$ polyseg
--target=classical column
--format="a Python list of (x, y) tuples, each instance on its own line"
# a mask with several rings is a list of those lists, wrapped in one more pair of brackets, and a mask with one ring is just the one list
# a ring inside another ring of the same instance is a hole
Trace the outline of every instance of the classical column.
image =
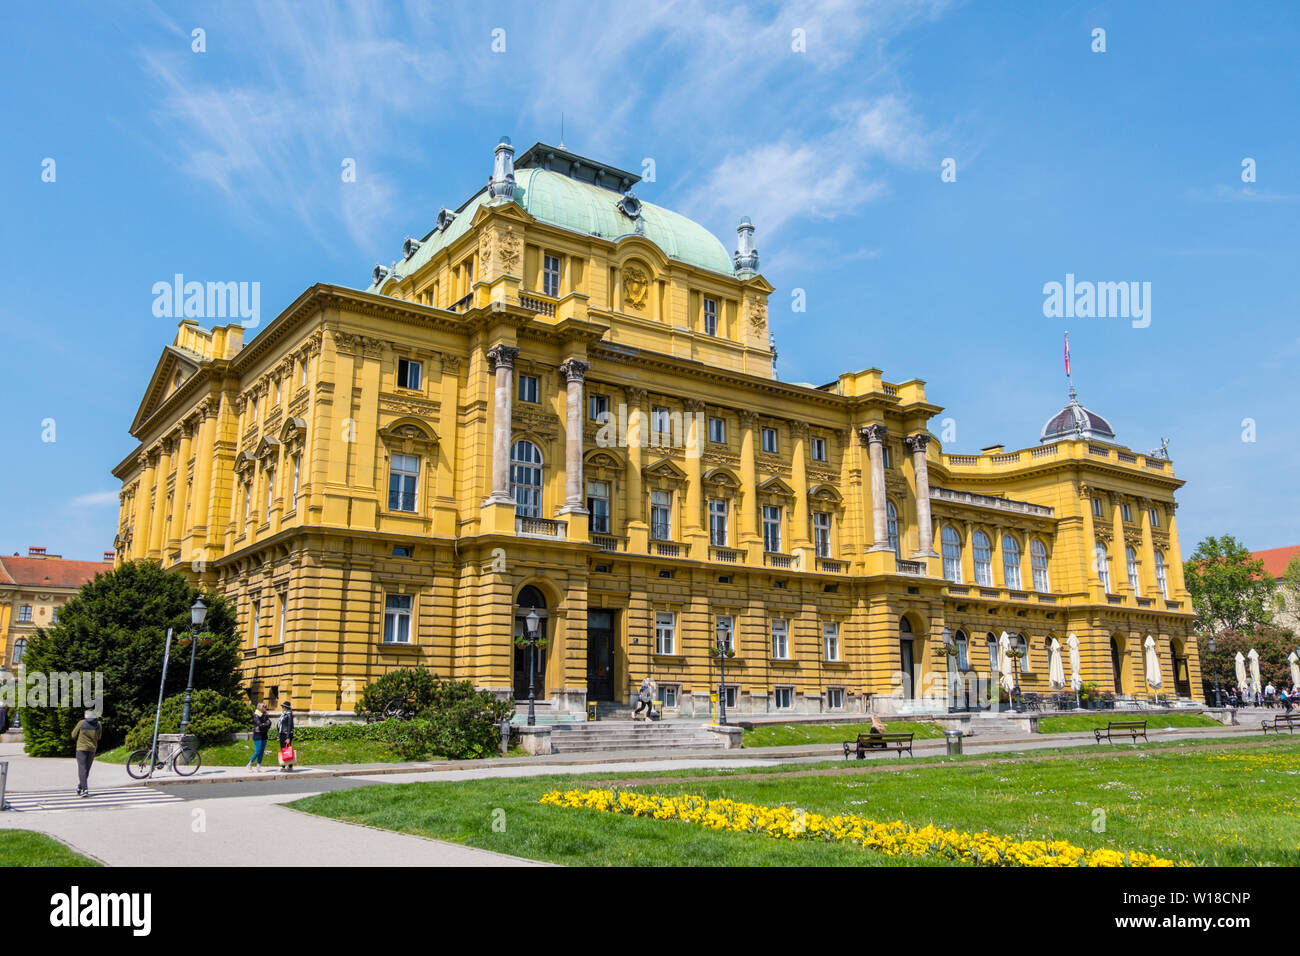
[(758, 426), (758, 414), (750, 409), (743, 409), (738, 413), (743, 428), (741, 446), (740, 471), (741, 487), (738, 498), (736, 519), (739, 530), (738, 544), (742, 546), (760, 540), (758, 512), (758, 490), (755, 436)]
[(512, 421), (512, 403), (513, 363), (518, 354), (518, 348), (499, 344), (487, 351), (490, 367), (495, 370), (495, 391), (493, 433), (492, 486), (491, 493), (485, 504), (512, 504), (509, 490), (509, 462)]
[[(189, 499), (188, 476), (188, 466), (192, 445), (192, 439), (197, 427), (193, 419), (182, 422), (181, 432), (173, 508), (175, 518), (170, 528), (171, 536), (168, 544), (180, 547), (180, 543), (189, 533), (187, 518), (187, 504)], [(182, 554), (182, 561), (188, 557)]]
[(1128, 543), (1125, 535), (1122, 514), (1123, 496), (1113, 491), (1108, 497), (1112, 512), (1112, 529), (1114, 537), (1116, 554), (1112, 567), (1112, 587), (1114, 593), (1128, 593), (1133, 591), (1128, 574), (1127, 553)]
[(790, 425), (795, 439), (792, 459), (791, 482), (795, 495), (792, 548), (809, 548), (812, 544), (812, 537), (810, 529), (810, 502), (808, 496), (809, 487), (806, 464), (809, 427), (806, 422), (796, 421)]
[[(191, 508), (192, 517), (191, 528), (196, 534), (196, 539), (202, 537), (206, 543), (214, 452), (214, 446), (216, 439), (216, 413), (210, 400), (206, 400), (199, 406), (199, 441), (196, 456), (193, 504)], [(196, 533), (201, 528), (205, 532), (201, 536)]]
[(914, 557), (921, 558), (935, 556), (932, 538), (932, 524), (930, 508), (930, 491), (926, 450), (929, 440), (929, 434), (920, 433), (904, 438), (904, 443), (912, 455), (915, 484), (919, 545), (918, 550)]
[(167, 485), (171, 470), (174, 442), (169, 436), (163, 440), (159, 467), (156, 473), (155, 484), (155, 494), (150, 529), (149, 556), (157, 556), (162, 559), (166, 543), (163, 534), (167, 520), (166, 499)]
[(886, 500), (886, 489), (883, 460), (883, 441), (888, 432), (884, 424), (874, 424), (861, 428), (860, 433), (860, 440), (868, 448), (872, 505), (873, 543), (869, 551), (891, 550), (888, 539)]
[(695, 540), (699, 540), (699, 550), (692, 552), (692, 556), (701, 559), (707, 558), (708, 534), (703, 502), (703, 467), (702, 454), (706, 436), (705, 402), (697, 399), (686, 399), (685, 404), (683, 427), (685, 447), (685, 467), (687, 475), (685, 514), (683, 525), (683, 536), (694, 550)]
[(133, 535), (131, 557), (135, 559), (147, 557), (151, 533), (152, 512), (150, 496), (156, 482), (156, 472), (159, 454), (155, 448), (142, 455), (143, 469), (137, 490), (135, 503), (136, 517)]
[(588, 514), (584, 501), (583, 472), (583, 388), (585, 374), (589, 367), (587, 363), (572, 357), (558, 367), (567, 384), (566, 455), (566, 496), (564, 506), (559, 510), (558, 514)]

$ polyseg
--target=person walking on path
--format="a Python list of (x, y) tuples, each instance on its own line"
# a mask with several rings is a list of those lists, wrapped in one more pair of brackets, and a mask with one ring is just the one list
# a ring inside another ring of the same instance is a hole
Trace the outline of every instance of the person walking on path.
[(267, 713), (267, 707), (264, 702), (258, 704), (253, 717), (253, 734), (252, 738), (253, 750), (247, 770), (260, 773), (272, 720)]
[(654, 697), (655, 686), (651, 677), (647, 675), (642, 681), (638, 692), (638, 702), (633, 717), (637, 720), (643, 709), (647, 712), (644, 719), (650, 720), (652, 711), (651, 703)]
[(285, 749), (292, 746), (294, 725), (292, 709), (290, 703), (286, 701), (281, 704), (282, 711), (277, 727), (280, 750), (280, 772), (292, 772), (294, 760), (285, 761), (284, 756)]
[(89, 798), (88, 777), (102, 734), (102, 726), (94, 710), (85, 710), (83, 719), (74, 727), (71, 736), (75, 744), (75, 753), (78, 772), (77, 796)]

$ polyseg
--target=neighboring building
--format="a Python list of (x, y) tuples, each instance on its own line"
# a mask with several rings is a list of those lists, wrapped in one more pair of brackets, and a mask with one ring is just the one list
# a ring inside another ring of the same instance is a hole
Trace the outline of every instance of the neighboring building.
[[(557, 709), (580, 710), (587, 699), (627, 701), (645, 673), (655, 676), (670, 712), (705, 713), (719, 673), (709, 650), (722, 632), (736, 650), (726, 667), (728, 705), (741, 712), (859, 710), (872, 694), (914, 695), (950, 667), (991, 677), (986, 637), (1008, 631), (1029, 651), (1018, 679), (1024, 689), (1048, 694), (1048, 644), (1078, 635), (1084, 679), (1145, 697), (1143, 640), (1155, 637), (1168, 693), (1189, 697), (1200, 682), (1175, 520), (1177, 480), (1168, 461), (1119, 446), (1109, 425), (1071, 398), (1031, 449), (945, 454), (927, 424), (940, 412), (919, 380), (887, 382), (878, 369), (844, 374), (822, 387), (776, 381), (767, 300), (750, 222), (742, 220), (734, 257), (701, 225), (631, 195), (634, 174), (539, 143), (518, 158), (503, 139), (489, 184), (375, 273), (366, 291), (314, 285), (245, 345), (238, 325), (205, 330), (186, 320), (160, 360), (130, 432), (140, 443), (113, 471), (123, 484), (117, 559), (156, 559), (224, 592), (239, 608), (249, 692), (320, 711), (350, 708), (362, 685), (394, 667), (416, 664), (503, 694), (527, 695), (528, 653), (516, 643), (534, 609), (546, 634), (538, 690)], [(953, 663), (938, 653), (945, 628), (962, 653)]]
[(1263, 561), (1266, 573), (1277, 581), (1278, 587), (1274, 597), (1273, 619), (1272, 624), (1277, 627), (1300, 632), (1300, 594), (1285, 586), (1284, 575), (1290, 562), (1300, 557), (1300, 545), (1259, 551), (1251, 554), (1251, 558)]
[(47, 553), (45, 547), (30, 547), (27, 556), (0, 557), (0, 668), (11, 673), (16, 671), (31, 637), (37, 629), (47, 627), (56, 622), (59, 610), (86, 583), (113, 567), (114, 552), (104, 552), (103, 562), (64, 560), (61, 556)]

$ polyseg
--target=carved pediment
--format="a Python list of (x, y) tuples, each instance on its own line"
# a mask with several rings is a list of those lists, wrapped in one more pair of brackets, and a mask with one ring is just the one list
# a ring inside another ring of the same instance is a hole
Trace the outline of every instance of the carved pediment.
[(828, 484), (819, 484), (810, 490), (809, 494), (809, 498), (816, 501), (821, 501), (834, 504), (838, 504), (842, 503), (842, 496), (835, 486)]
[(427, 451), (438, 444), (439, 439), (433, 429), (423, 422), (416, 419), (407, 417), (398, 419), (379, 430), (379, 434), (382, 440), (392, 448), (404, 454), (410, 454), (419, 451)]
[(738, 476), (730, 469), (718, 467), (707, 473), (703, 479), (704, 483), (711, 486), (737, 489), (741, 487), (741, 482)]
[(305, 438), (307, 426), (305, 419), (298, 417), (290, 417), (285, 421), (280, 434), (281, 441), (287, 445), (293, 443), (301, 443)]
[(643, 469), (643, 475), (648, 478), (659, 478), (674, 481), (685, 481), (687, 477), (684, 471), (669, 458), (662, 458)]
[(791, 498), (795, 497), (795, 493), (792, 487), (779, 477), (774, 476), (759, 484), (758, 491), (761, 494), (774, 495)]
[(273, 436), (268, 435), (263, 437), (258, 444), (254, 453), (254, 457), (263, 461), (273, 458), (277, 456), (282, 445), (281, 441)]

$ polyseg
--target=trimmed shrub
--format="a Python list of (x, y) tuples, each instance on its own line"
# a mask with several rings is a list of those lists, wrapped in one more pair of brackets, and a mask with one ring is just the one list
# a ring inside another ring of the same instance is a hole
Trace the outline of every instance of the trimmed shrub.
[[(245, 700), (224, 696), (212, 690), (199, 690), (194, 692), (191, 705), (191, 720), (188, 731), (197, 737), (200, 747), (226, 742), (234, 733), (251, 731), (253, 709)], [(159, 727), (159, 733), (178, 733), (183, 710), (184, 692), (164, 699)], [(154, 725), (154, 714), (150, 713), (139, 720), (126, 736), (125, 743), (130, 750), (148, 748), (151, 742)]]
[(374, 718), (395, 698), (419, 702), (414, 720), (391, 719), (362, 728), (309, 728), (313, 731), (327, 731), (338, 735), (316, 739), (380, 739), (395, 754), (405, 760), (420, 760), (439, 756), (452, 759), (474, 758), (493, 755), (499, 751), (500, 721), (513, 715), (513, 702), (499, 699), (489, 691), (475, 690), (470, 681), (444, 681), (422, 669), (403, 669), (391, 672), (365, 688), (356, 712)]
[(394, 701), (410, 701), (405, 706), (409, 713), (415, 714), (433, 705), (439, 681), (436, 675), (423, 668), (400, 668), (386, 674), (364, 688), (355, 711), (358, 715), (371, 720), (382, 718), (386, 707)]

